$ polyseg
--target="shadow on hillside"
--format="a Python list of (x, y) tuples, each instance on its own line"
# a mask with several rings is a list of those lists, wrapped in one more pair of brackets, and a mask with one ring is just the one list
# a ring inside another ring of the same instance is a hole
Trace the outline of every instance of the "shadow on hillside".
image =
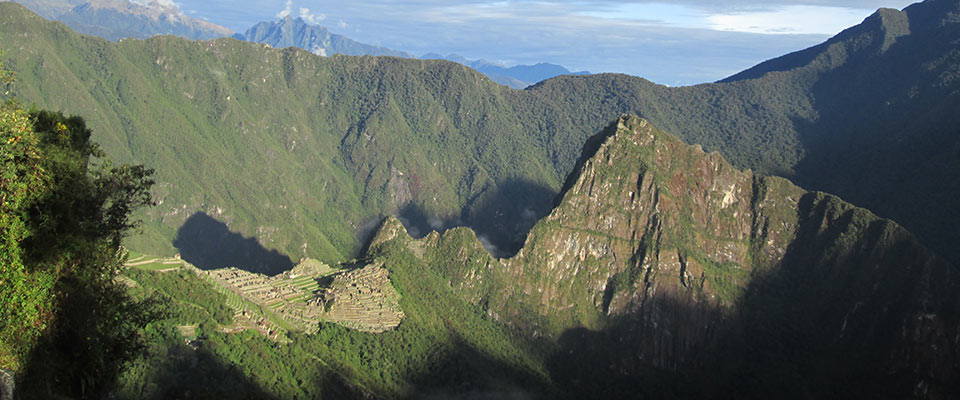
[(231, 232), (226, 224), (206, 214), (198, 212), (192, 215), (178, 231), (173, 244), (179, 251), (183, 259), (201, 269), (207, 270), (230, 267), (235, 267), (251, 272), (272, 275), (291, 269), (294, 265), (293, 261), (287, 256), (282, 254), (276, 250), (267, 250), (254, 238), (245, 237), (238, 233)]
[(481, 242), (494, 255), (500, 257), (508, 257), (517, 253), (523, 245), (527, 235), (536, 223), (553, 209), (556, 191), (540, 183), (519, 179), (510, 179), (499, 185), (497, 189), (488, 195), (481, 195), (465, 208), (462, 218), (467, 226), (473, 228)]
[[(955, 50), (956, 44), (934, 37), (944, 33), (934, 30), (915, 31), (899, 38), (888, 48), (889, 43), (876, 37), (855, 53), (842, 55), (849, 59), (843, 67), (821, 74), (812, 88), (817, 118), (812, 121), (798, 118), (794, 123), (805, 156), (797, 163), (795, 181), (806, 188), (835, 194), (850, 202), (896, 221), (918, 236), (927, 245), (956, 264), (960, 264), (960, 230), (955, 228), (960, 222), (957, 199), (960, 194), (960, 146), (956, 135), (960, 119), (958, 102), (943, 100), (956, 97), (957, 83), (947, 78), (946, 65), (924, 61), (939, 59)], [(941, 18), (946, 11), (933, 9), (948, 6), (949, 2), (933, 3), (929, 2), (910, 11), (910, 24), (919, 22), (923, 26), (936, 26), (930, 18)]]
[(409, 203), (397, 215), (413, 238), (420, 238), (432, 231), (443, 232), (453, 227), (465, 226), (471, 228), (485, 248), (498, 258), (510, 257), (520, 250), (531, 228), (551, 211), (554, 205), (555, 191), (541, 184), (520, 179), (511, 179), (503, 183), (493, 192), (480, 194), (463, 208), (460, 218), (453, 220), (445, 220), (429, 215), (420, 207), (414, 203)]
[[(796, 240), (788, 247), (781, 265), (769, 271), (756, 272), (731, 311), (662, 296), (646, 300), (642, 309), (611, 321), (604, 330), (570, 329), (563, 333), (548, 361), (552, 381), (570, 398), (722, 399), (899, 398), (954, 398), (960, 393), (958, 361), (960, 357), (960, 346), (950, 343), (956, 334), (957, 302), (951, 268), (941, 260), (930, 259), (912, 238), (881, 219), (865, 224), (858, 211), (837, 209), (835, 201), (810, 192), (799, 200), (799, 227)], [(929, 317), (935, 314), (945, 322)]]
[(553, 398), (555, 395), (547, 382), (533, 373), (493, 358), (457, 337), (452, 350), (448, 351), (443, 358), (430, 366), (428, 371), (416, 376), (406, 377), (414, 386), (413, 392), (406, 394), (403, 398), (420, 399), (494, 399), (519, 400), (535, 398)]
[(707, 354), (715, 348), (718, 332), (723, 320), (720, 309), (699, 306), (667, 296), (659, 296), (656, 300), (650, 301), (644, 310), (613, 319), (605, 329), (597, 331), (584, 328), (567, 329), (558, 339), (557, 348), (545, 360), (552, 381), (565, 399), (590, 398), (688, 399), (703, 398), (708, 394), (717, 392), (718, 386), (711, 375), (701, 376)]
[[(124, 387), (125, 391), (134, 391), (130, 393), (120, 393), (122, 398), (157, 399), (274, 399), (279, 397), (268, 392), (244, 375), (243, 367), (225, 362), (202, 344), (195, 350), (178, 339), (173, 337), (167, 345), (154, 350), (162, 352), (149, 360), (156, 363), (145, 367), (149, 370), (138, 376), (127, 376), (131, 379), (134, 387)], [(140, 371), (132, 370), (132, 375)]]

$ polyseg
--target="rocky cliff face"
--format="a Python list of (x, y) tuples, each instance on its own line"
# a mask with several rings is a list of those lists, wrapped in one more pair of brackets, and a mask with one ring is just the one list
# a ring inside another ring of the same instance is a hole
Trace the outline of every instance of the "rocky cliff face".
[[(671, 371), (683, 377), (709, 376), (721, 393), (782, 394), (785, 389), (809, 395), (892, 393), (919, 396), (953, 393), (957, 372), (958, 299), (955, 268), (930, 253), (900, 226), (825, 193), (807, 192), (781, 178), (762, 177), (733, 168), (717, 153), (704, 153), (699, 146), (689, 146), (636, 117), (625, 116), (591, 139), (566, 183), (554, 210), (533, 228), (517, 256), (498, 260), (486, 253), (469, 230), (461, 228), (411, 241), (398, 221), (388, 220), (370, 247), (398, 237), (427, 264), (442, 270), (464, 297), (487, 309), (491, 316), (531, 334), (579, 344), (569, 354), (587, 345), (606, 349), (611, 357), (597, 359), (597, 368), (613, 370), (602, 379), (632, 378), (650, 368)], [(600, 340), (588, 332), (605, 332)], [(583, 361), (561, 357), (560, 363)]]

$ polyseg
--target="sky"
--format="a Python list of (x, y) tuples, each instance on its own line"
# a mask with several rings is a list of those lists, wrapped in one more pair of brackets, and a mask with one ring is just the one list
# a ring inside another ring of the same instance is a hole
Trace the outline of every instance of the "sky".
[(256, 23), (289, 15), (299, 17), (360, 42), (406, 51), (419, 56), (427, 53), (458, 54), (469, 59), (484, 59), (509, 65), (548, 62), (562, 65), (573, 71), (616, 72), (640, 76), (661, 84), (676, 86), (716, 81), (768, 59), (815, 45), (858, 23), (881, 7), (901, 9), (912, 3), (904, 0), (682, 0), (670, 2), (639, 0), (520, 0), (516, 1), (378, 0), (161, 0), (176, 3), (184, 13), (243, 32)]

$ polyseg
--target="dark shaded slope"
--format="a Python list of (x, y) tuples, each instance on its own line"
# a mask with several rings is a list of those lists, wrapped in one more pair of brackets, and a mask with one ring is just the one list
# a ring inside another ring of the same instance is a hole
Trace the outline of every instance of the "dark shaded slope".
[(957, 41), (960, 37), (960, 26), (954, 17), (960, 10), (960, 5), (953, 1), (928, 1), (900, 11), (885, 9), (879, 11), (858, 26), (849, 29), (822, 45), (763, 64), (727, 79), (733, 81), (763, 76), (758, 81), (771, 80), (790, 75), (800, 77), (807, 85), (818, 118), (797, 121), (796, 130), (806, 154), (796, 166), (795, 178), (800, 185), (839, 194), (852, 201), (898, 221), (915, 231), (929, 244), (955, 259), (959, 254), (955, 245), (960, 239), (954, 227), (959, 222), (955, 198), (960, 192), (960, 140), (960, 94), (957, 67), (960, 63)]
[(459, 295), (530, 336), (546, 338), (557, 346), (547, 362), (553, 382), (570, 398), (639, 396), (643, 398), (950, 398), (959, 394), (960, 348), (953, 340), (960, 331), (960, 299), (956, 269), (926, 249), (904, 228), (826, 193), (805, 191), (780, 178), (765, 178), (732, 168), (718, 155), (688, 146), (637, 118), (625, 117), (594, 139), (602, 144), (590, 147), (556, 208), (535, 226), (516, 257), (497, 260), (485, 253), (471, 232), (461, 229), (412, 241), (395, 219), (385, 223), (371, 245), (376, 250), (385, 244), (418, 255), (425, 269), (437, 271), (448, 279)]
[(960, 82), (958, 78), (960, 27), (956, 18), (960, 8), (956, 1), (928, 0), (901, 11), (884, 9), (821, 45), (769, 61), (716, 84), (667, 89), (624, 76), (553, 79), (531, 89), (574, 109), (572, 115), (580, 116), (573, 124), (596, 127), (597, 116), (630, 110), (692, 142), (723, 153), (736, 166), (789, 177), (804, 187), (835, 193), (905, 225), (938, 250), (956, 261), (960, 254), (954, 243), (960, 242), (957, 196), (960, 192)]

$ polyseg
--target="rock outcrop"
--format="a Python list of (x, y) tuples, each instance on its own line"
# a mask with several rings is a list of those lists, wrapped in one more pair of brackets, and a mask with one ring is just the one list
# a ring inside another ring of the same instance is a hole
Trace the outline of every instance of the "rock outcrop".
[[(470, 230), (460, 228), (412, 241), (396, 219), (386, 222), (370, 247), (391, 240), (407, 240), (407, 248), (428, 264), (441, 270), (465, 298), (487, 309), (490, 315), (534, 336), (556, 337), (562, 343), (574, 329), (613, 332), (602, 346), (611, 352), (597, 367), (638, 373), (649, 368), (672, 371), (686, 377), (703, 376), (734, 393), (775, 394), (788, 387), (813, 395), (892, 393), (907, 396), (934, 396), (956, 392), (958, 315), (957, 277), (954, 267), (928, 251), (900, 226), (828, 194), (806, 191), (781, 178), (760, 176), (733, 168), (718, 153), (706, 153), (654, 128), (642, 118), (624, 116), (588, 142), (553, 211), (531, 230), (521, 251), (510, 259), (497, 259), (485, 252)], [(642, 360), (625, 367), (616, 360)]]

